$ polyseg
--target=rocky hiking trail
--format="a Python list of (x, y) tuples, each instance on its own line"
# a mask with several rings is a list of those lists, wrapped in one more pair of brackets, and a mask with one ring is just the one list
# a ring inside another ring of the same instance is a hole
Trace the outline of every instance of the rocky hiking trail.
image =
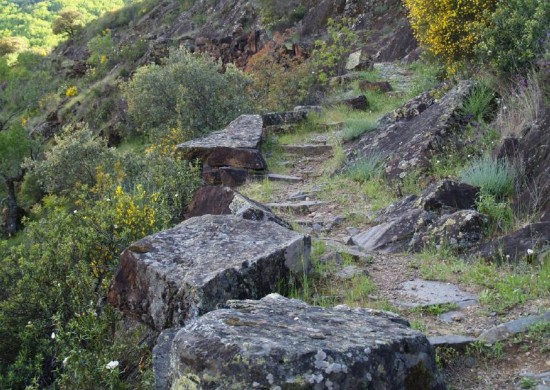
[[(549, 296), (529, 300), (497, 310), (487, 303), (487, 291), (478, 277), (475, 282), (464, 278), (469, 266), (444, 251), (433, 253), (421, 250), (429, 243), (441, 248), (445, 241), (464, 253), (475, 249), (483, 237), (484, 216), (474, 210), (477, 188), (445, 178), (420, 187), (415, 173), (430, 168), (432, 149), (457, 141), (457, 113), (474, 85), (465, 81), (444, 91), (438, 100), (430, 93), (421, 94), (379, 119), (377, 129), (344, 143), (345, 122), (317, 115), (327, 107), (298, 107), (292, 112), (240, 116), (223, 130), (178, 146), (184, 157), (203, 161), (203, 187), (196, 193), (183, 223), (169, 230), (149, 236), (127, 248), (109, 292), (110, 303), (161, 333), (154, 350), (155, 388), (198, 388), (433, 389), (446, 388), (463, 389), (545, 389), (550, 385), (550, 361), (546, 325), (550, 321)], [(380, 186), (369, 193), (345, 174), (363, 156), (384, 152), (386, 176), (407, 179), (419, 190), (412, 195), (405, 186)], [(392, 83), (394, 96), (411, 86), (410, 73), (394, 63), (374, 64), (380, 75)], [(441, 278), (443, 263), (450, 271)]]
[[(264, 198), (268, 205), (299, 230), (312, 235), (314, 242), (320, 242), (326, 252), (322, 256), (333, 264), (330, 274), (324, 274), (323, 278), (351, 279), (357, 275), (368, 275), (375, 287), (373, 293), (368, 295), (364, 307), (395, 308), (410, 321), (418, 324), (434, 345), (462, 350), (471, 343), (491, 345), (527, 331), (529, 325), (537, 321), (548, 322), (550, 318), (549, 312), (540, 316), (540, 307), (549, 307), (549, 300), (536, 301), (499, 313), (491, 311), (479, 303), (481, 288), (457, 282), (450, 283), (423, 279), (420, 271), (418, 258), (413, 255), (395, 253), (391, 254), (366, 251), (354, 244), (353, 237), (371, 225), (367, 222), (374, 213), (369, 209), (369, 200), (352, 188), (327, 189), (335, 179), (330, 175), (326, 175), (328, 161), (333, 158), (340, 139), (339, 130), (326, 132), (326, 128), (339, 128), (334, 123), (320, 126), (320, 131), (309, 133), (297, 144), (278, 144), (270, 153), (278, 153), (281, 174), (295, 179), (269, 184), (269, 194), (258, 194), (254, 188), (243, 190)], [(540, 390), (550, 385), (550, 356), (530, 351), (520, 352), (513, 347), (507, 349), (501, 359), (489, 362), (469, 360), (448, 368), (445, 373), (452, 388), (485, 389), (519, 388), (520, 378), (541, 376), (547, 379), (538, 381)], [(378, 63), (373, 66), (400, 91), (411, 87), (410, 73), (391, 63)], [(494, 332), (507, 323), (512, 323), (510, 333)], [(355, 260), (351, 266), (342, 259), (342, 255)], [(339, 297), (328, 297), (338, 303), (345, 299), (343, 294)]]

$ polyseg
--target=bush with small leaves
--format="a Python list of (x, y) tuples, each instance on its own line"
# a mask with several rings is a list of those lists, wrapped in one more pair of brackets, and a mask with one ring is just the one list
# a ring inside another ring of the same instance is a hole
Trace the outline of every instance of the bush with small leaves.
[(174, 128), (180, 128), (187, 132), (187, 138), (191, 138), (209, 131), (221, 129), (241, 114), (251, 112), (252, 102), (248, 89), (251, 82), (248, 76), (229, 63), (225, 67), (219, 62), (214, 62), (208, 55), (193, 54), (183, 48), (171, 51), (169, 58), (163, 65), (149, 65), (139, 68), (132, 79), (124, 88), (124, 93), (128, 103), (128, 112), (138, 133), (155, 134), (154, 139)]
[(494, 13), (490, 16), (489, 23), (480, 30), (481, 39), (476, 48), (482, 60), (488, 60), (501, 73), (528, 72), (536, 60), (542, 57), (544, 53), (550, 51), (550, 2), (542, 0), (507, 0), (500, 1)]

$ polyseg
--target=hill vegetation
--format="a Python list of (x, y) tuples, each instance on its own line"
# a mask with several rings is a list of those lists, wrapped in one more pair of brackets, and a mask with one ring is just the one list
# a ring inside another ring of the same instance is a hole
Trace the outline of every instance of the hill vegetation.
[[(405, 0), (410, 23), (421, 48), (421, 59), (405, 67), (413, 80), (402, 94), (387, 95), (377, 90), (366, 92), (371, 111), (359, 115), (332, 103), (348, 96), (340, 83), (349, 53), (393, 37), (398, 21), (405, 18), (399, 1), (387, 1), (367, 9), (338, 7), (319, 9), (316, 2), (263, 0), (259, 2), (217, 0), (164, 1), (14, 1), (0, 0), (0, 286), (0, 389), (62, 388), (67, 389), (146, 389), (152, 387), (151, 348), (155, 338), (144, 328), (126, 320), (106, 302), (107, 291), (122, 250), (140, 238), (179, 223), (194, 192), (201, 184), (199, 162), (185, 161), (174, 152), (174, 145), (219, 129), (239, 115), (290, 109), (296, 105), (321, 104), (333, 107), (324, 119), (344, 122), (345, 130), (329, 171), (336, 173), (344, 161), (342, 145), (377, 127), (377, 119), (410, 98), (439, 83), (443, 92), (461, 78), (476, 78), (481, 87), (465, 108), (475, 143), (461, 152), (439, 157), (442, 162), (434, 168), (433, 177), (453, 176), (481, 187), (480, 207), (492, 220), (493, 236), (510, 230), (515, 222), (511, 205), (518, 168), (491, 160), (486, 154), (494, 141), (506, 136), (505, 126), (521, 127), (526, 117), (534, 121), (549, 92), (545, 84), (550, 58), (550, 2), (533, 0), (477, 1), (463, 12), (457, 12), (457, 1)], [(350, 181), (381, 207), (392, 200), (394, 191), (380, 172), (380, 155), (353, 171)], [(376, 70), (364, 70), (349, 88), (357, 90), (361, 81), (385, 81)], [(398, 192), (415, 191), (420, 179), (402, 183)], [(546, 290), (537, 283), (537, 293), (528, 299), (539, 298)], [(305, 133), (319, 123), (307, 122), (301, 130)], [(283, 166), (274, 156), (269, 166)], [(270, 193), (269, 183), (256, 192)], [(384, 28), (364, 20), (378, 20)]]

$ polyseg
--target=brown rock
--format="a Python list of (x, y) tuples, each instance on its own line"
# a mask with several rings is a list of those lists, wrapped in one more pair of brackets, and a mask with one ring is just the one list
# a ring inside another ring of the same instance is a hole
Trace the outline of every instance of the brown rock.
[(369, 103), (365, 95), (360, 95), (358, 96), (342, 100), (341, 103), (353, 109), (357, 110), (361, 110), (366, 111), (369, 107)]
[(385, 81), (377, 82), (373, 82), (366, 80), (364, 80), (359, 83), (359, 87), (361, 91), (371, 91), (380, 93), (384, 93), (392, 91), (393, 89), (390, 83)]

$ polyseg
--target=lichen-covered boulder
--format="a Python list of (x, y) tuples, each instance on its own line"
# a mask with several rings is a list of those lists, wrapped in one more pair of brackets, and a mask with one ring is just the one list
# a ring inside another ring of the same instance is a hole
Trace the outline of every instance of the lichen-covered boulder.
[(486, 222), (486, 218), (473, 209), (479, 192), (478, 188), (466, 184), (446, 179), (431, 185), (419, 196), (412, 195), (400, 200), (380, 211), (373, 221), (377, 224), (352, 237), (352, 242), (367, 251), (375, 251), (391, 253), (409, 250), (419, 251), (428, 246), (444, 244), (459, 250), (469, 249), (480, 242)]
[(147, 237), (133, 244), (122, 253), (120, 266), (113, 279), (108, 295), (109, 302), (126, 313), (159, 330), (175, 326), (183, 326), (191, 319), (215, 309), (229, 299), (258, 299), (281, 288), (281, 282), (287, 279), (291, 273), (302, 273), (309, 269), (309, 238), (271, 222), (246, 220), (240, 217), (224, 215), (206, 215), (187, 220), (173, 228)]
[(177, 150), (181, 152), (184, 158), (191, 161), (197, 159), (211, 167), (228, 167), (262, 170), (268, 167), (262, 155), (260, 147), (261, 143), (263, 124), (262, 117), (258, 115), (241, 115), (227, 126), (224, 130), (213, 132), (204, 137), (186, 142), (177, 146)]
[(430, 93), (426, 93), (410, 101), (393, 113), (382, 118), (378, 129), (367, 133), (348, 148), (347, 153), (348, 162), (346, 166), (351, 166), (364, 155), (380, 154), (388, 157), (385, 163), (385, 171), (389, 179), (394, 180), (404, 179), (410, 172), (425, 173), (431, 168), (431, 160), (436, 152), (442, 151), (444, 147), (455, 145), (458, 139), (457, 135), (460, 131), (462, 119), (461, 107), (475, 84), (469, 81), (462, 81), (448, 92), (437, 102)]
[(409, 244), (409, 249), (416, 251), (420, 251), (426, 247), (432, 247), (440, 245), (445, 245), (458, 250), (463, 250), (471, 248), (478, 244), (483, 237), (483, 231), (487, 223), (486, 217), (474, 210), (460, 210), (454, 213), (443, 215), (426, 229), (415, 235)]
[(352, 309), (346, 306), (327, 308), (310, 306), (299, 300), (290, 300), (274, 293), (258, 301), (229, 301), (228, 307), (208, 313), (180, 330), (168, 330), (162, 333), (154, 350), (155, 389), (333, 389), (444, 389), (437, 375), (433, 348), (423, 334), (408, 327), (406, 321), (391, 313), (362, 309)]
[(353, 244), (368, 252), (377, 251), (385, 253), (393, 253), (407, 250), (410, 242), (416, 232), (423, 228), (426, 221), (431, 220), (430, 214), (419, 208), (405, 209), (399, 216), (374, 226), (352, 237)]

